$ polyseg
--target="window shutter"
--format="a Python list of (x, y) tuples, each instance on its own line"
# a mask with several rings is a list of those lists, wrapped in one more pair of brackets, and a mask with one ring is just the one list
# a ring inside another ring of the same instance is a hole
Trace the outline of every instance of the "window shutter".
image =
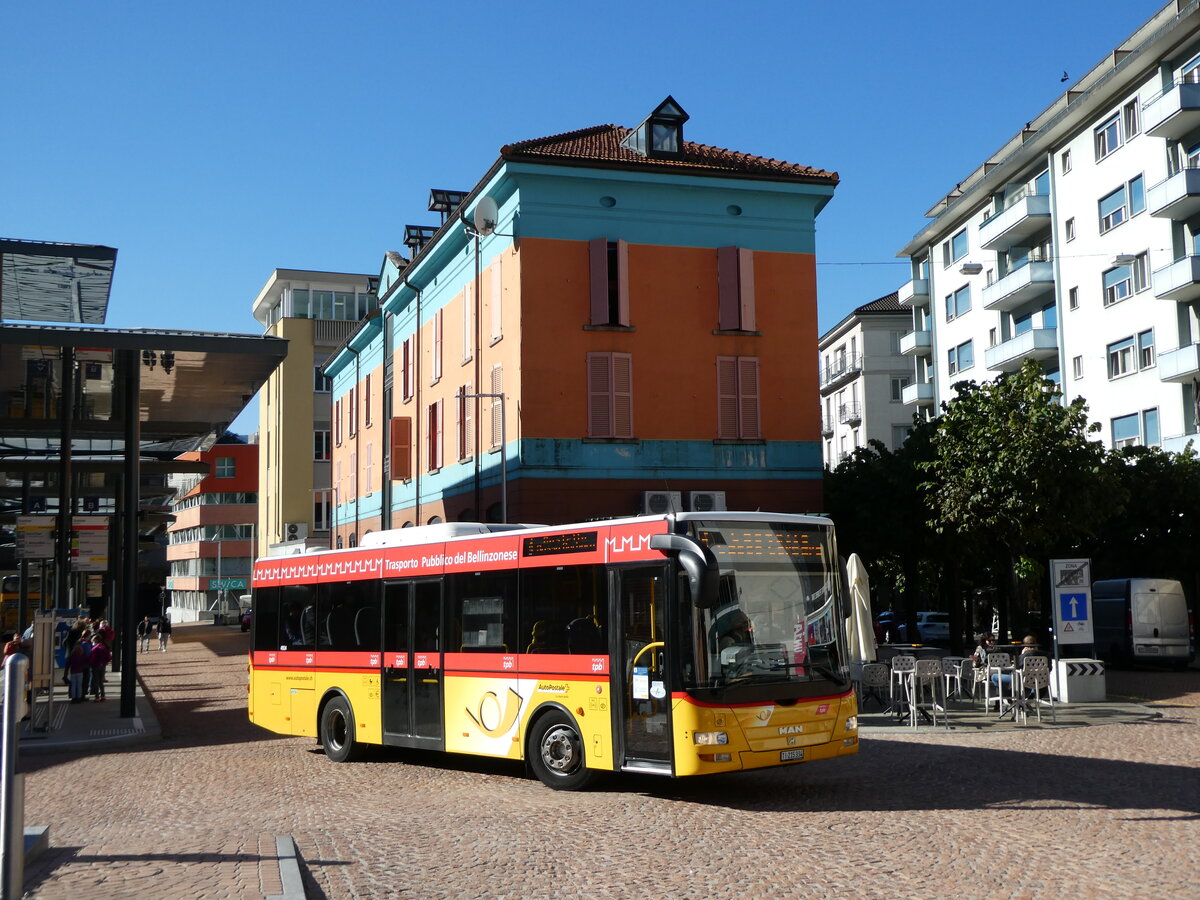
[(391, 447), (390, 455), (391, 465), (391, 471), (390, 476), (392, 480), (410, 480), (412, 476), (412, 417), (393, 417), (391, 421), (391, 431), (390, 435)]
[(336, 445), (340, 446), (342, 442), (342, 427), (341, 400), (336, 400), (334, 406), (333, 415), (334, 421), (333, 421), (335, 441)]
[(372, 426), (372, 375), (368, 373), (365, 379), (364, 404), (364, 420), (366, 428)]
[(431, 384), (436, 384), (440, 379), (442, 375), (443, 329), (443, 315), (444, 309), (440, 309), (434, 314), (433, 323), (433, 351)]
[[(503, 425), (503, 405), (499, 399), (492, 398), (490, 410), (490, 426), (491, 430), (490, 447), (494, 449), (501, 446)], [(491, 375), (490, 393), (503, 395), (503, 368), (499, 364), (492, 367)]]
[[(463, 400), (464, 423), (463, 433), (464, 439), (464, 457), (470, 457), (474, 454), (473, 411), (476, 400), (472, 398)], [(462, 390), (465, 395), (475, 394), (473, 383), (467, 383)]]
[(622, 240), (617, 240), (618, 291), (617, 325), (630, 326), (629, 292), (628, 243)]
[(373, 441), (367, 441), (366, 446), (365, 481), (365, 493), (369, 496), (373, 491), (373, 471), (374, 467), (373, 446)]
[(456, 445), (456, 457), (459, 461), (465, 458), (465, 437), (464, 433), (465, 421), (465, 388), (460, 387), (455, 394), (455, 423)]
[(613, 438), (631, 438), (633, 434), (632, 391), (632, 359), (630, 354), (622, 353), (612, 353), (612, 384)]
[(717, 398), (718, 402), (717, 435), (719, 439), (736, 439), (738, 435), (738, 369), (736, 357), (717, 357)]
[(412, 344), (410, 339), (405, 339), (402, 344), (402, 400), (406, 402), (412, 398), (413, 370)]
[(738, 385), (739, 437), (743, 439), (757, 439), (761, 437), (760, 409), (759, 404), (759, 359), (752, 357), (740, 357), (737, 362), (738, 368)]
[(590, 290), (590, 304), (589, 325), (604, 325), (609, 323), (608, 243), (606, 238), (597, 238), (589, 242)]
[(609, 353), (587, 353), (588, 406), (588, 436), (595, 438), (611, 437), (613, 433), (613, 422), (611, 406), (611, 359)]
[(431, 472), (442, 468), (443, 416), (443, 401), (439, 400), (428, 407), (428, 467)]
[(473, 292), (464, 289), (461, 295), (463, 316), (462, 323), (462, 364), (472, 360), (473, 346), (473, 321), (474, 315)]
[(718, 330), (735, 330), (739, 327), (740, 311), (739, 296), (738, 247), (729, 246), (718, 248), (717, 253), (719, 312), (718, 323)]
[(503, 317), (503, 282), (502, 275), (503, 271), (502, 258), (497, 258), (494, 264), (492, 274), (490, 286), (490, 302), (491, 342), (499, 341), (502, 337)]
[(738, 248), (739, 305), (739, 327), (743, 330), (752, 331), (756, 330), (755, 300), (753, 251), (746, 248)]

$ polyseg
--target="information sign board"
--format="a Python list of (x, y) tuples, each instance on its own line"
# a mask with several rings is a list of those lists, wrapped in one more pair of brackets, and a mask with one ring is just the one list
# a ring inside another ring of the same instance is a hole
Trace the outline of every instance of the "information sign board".
[(1050, 560), (1052, 599), (1055, 622), (1055, 636), (1058, 644), (1093, 644), (1090, 559)]

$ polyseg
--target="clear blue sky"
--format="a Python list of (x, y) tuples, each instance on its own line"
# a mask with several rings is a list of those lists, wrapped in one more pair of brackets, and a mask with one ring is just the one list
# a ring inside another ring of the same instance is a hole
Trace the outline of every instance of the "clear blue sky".
[[(376, 273), (386, 250), (402, 248), (403, 225), (437, 222), (425, 208), (430, 187), (470, 189), (496, 158), (502, 144), (603, 123), (635, 125), (669, 93), (688, 111), (687, 139), (837, 171), (842, 182), (818, 221), (819, 316), (824, 331), (856, 306), (893, 291), (909, 274), (896, 252), (924, 224), (923, 213), (1068, 86), (1060, 77), (1079, 78), (1164, 4), (1158, 0), (1016, 0), (1002, 5), (953, 2), (679, 2), (395, 2), (54, 2), (6, 4), (0, 36), (0, 237), (105, 244), (119, 249), (107, 325), (261, 333), (249, 311), (252, 300), (274, 267)], [(237, 430), (252, 431), (256, 421), (243, 414)]]

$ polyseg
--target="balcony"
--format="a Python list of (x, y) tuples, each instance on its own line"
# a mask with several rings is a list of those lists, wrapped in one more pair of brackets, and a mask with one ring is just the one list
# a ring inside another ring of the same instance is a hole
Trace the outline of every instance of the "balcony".
[(1153, 271), (1153, 289), (1156, 297), (1182, 303), (1187, 302), (1200, 297), (1200, 256), (1188, 256), (1180, 259), (1163, 268)]
[(1200, 344), (1189, 344), (1170, 351), (1159, 353), (1157, 360), (1157, 365), (1160, 381), (1187, 384), (1200, 375)]
[(1194, 449), (1200, 450), (1200, 433), (1194, 432), (1193, 433), (1167, 438), (1162, 441), (1160, 446), (1162, 450), (1175, 453), (1182, 453), (1190, 443)]
[(1143, 105), (1142, 112), (1144, 132), (1149, 135), (1170, 140), (1177, 139), (1200, 125), (1200, 84), (1192, 83), (1174, 85), (1167, 91)]
[(930, 300), (928, 279), (914, 279), (899, 287), (898, 292), (898, 303), (903, 306), (924, 306), (929, 304)]
[(984, 288), (982, 294), (984, 309), (991, 311), (1010, 311), (1040, 296), (1054, 292), (1054, 278), (1053, 263), (1045, 261), (1031, 261)]
[(821, 433), (824, 438), (828, 438), (832, 436), (835, 430), (833, 418), (829, 416), (822, 416)]
[(1012, 372), (1018, 370), (1026, 359), (1044, 360), (1056, 357), (1058, 353), (1057, 336), (1057, 328), (1034, 328), (985, 350), (985, 366), (990, 371)]
[(831, 389), (848, 382), (861, 373), (862, 369), (862, 358), (860, 354), (850, 354), (835, 359), (827, 366), (822, 368), (820, 372), (820, 388), (824, 390)]
[(1189, 218), (1200, 210), (1200, 168), (1186, 168), (1149, 188), (1147, 192), (1147, 207), (1152, 216), (1167, 218), (1178, 221)]
[(903, 387), (901, 397), (904, 404), (914, 404), (920, 407), (934, 405), (934, 384), (930, 382), (919, 382)]
[(901, 354), (908, 356), (918, 355), (927, 356), (932, 353), (932, 333), (928, 330), (921, 330), (907, 333), (900, 338), (899, 347)]
[(994, 214), (978, 227), (980, 243), (984, 249), (1002, 251), (1017, 245), (1024, 239), (1049, 228), (1051, 223), (1048, 194), (1031, 194), (1020, 198), (1003, 211)]
[(856, 426), (860, 424), (862, 420), (862, 410), (860, 402), (848, 402), (840, 405), (838, 409), (838, 422), (852, 426)]

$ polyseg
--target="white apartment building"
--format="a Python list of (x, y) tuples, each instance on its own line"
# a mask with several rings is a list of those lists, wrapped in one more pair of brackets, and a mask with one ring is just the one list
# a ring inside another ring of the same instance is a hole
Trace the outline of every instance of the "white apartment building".
[(903, 397), (928, 418), (953, 396), (952, 384), (963, 379), (985, 381), (1035, 358), (1062, 388), (1067, 401), (1083, 396), (1109, 447), (1143, 443), (1180, 451), (1196, 435), (1200, 380), (1200, 2), (1170, 2), (1043, 111), (926, 213), (932, 220), (898, 254), (911, 258), (912, 280), (899, 289), (899, 301), (913, 316), (900, 348), (912, 358), (913, 378)]
[(912, 380), (911, 366), (900, 351), (903, 334), (910, 329), (911, 313), (898, 302), (896, 292), (857, 308), (820, 338), (818, 344), (820, 367), (819, 376), (822, 430), (823, 463), (827, 468), (834, 468), (857, 448), (877, 439), (891, 450), (899, 448), (911, 427), (914, 408), (903, 403), (903, 392)]

